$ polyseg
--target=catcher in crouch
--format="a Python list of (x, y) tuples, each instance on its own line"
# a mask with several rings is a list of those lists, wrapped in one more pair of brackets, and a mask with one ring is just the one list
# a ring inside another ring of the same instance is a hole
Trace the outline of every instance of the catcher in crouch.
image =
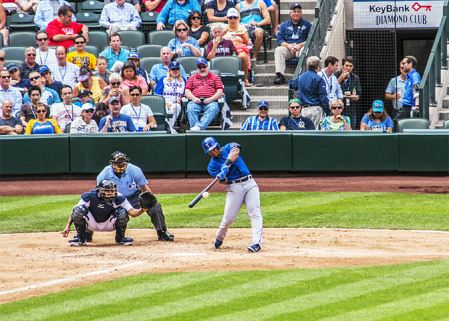
[(142, 209), (135, 209), (124, 196), (117, 192), (119, 187), (110, 179), (103, 179), (97, 187), (97, 188), (81, 195), (81, 199), (73, 209), (66, 227), (61, 233), (66, 237), (68, 236), (72, 222), (74, 223), (77, 231), (78, 241), (69, 243), (73, 246), (83, 246), (87, 245), (87, 228), (91, 231), (116, 231), (115, 241), (117, 245), (123, 245), (127, 246), (132, 245), (133, 239), (125, 236), (129, 216), (136, 217), (147, 211), (147, 209), (155, 206), (157, 201), (155, 197), (149, 192), (144, 192), (139, 198)]

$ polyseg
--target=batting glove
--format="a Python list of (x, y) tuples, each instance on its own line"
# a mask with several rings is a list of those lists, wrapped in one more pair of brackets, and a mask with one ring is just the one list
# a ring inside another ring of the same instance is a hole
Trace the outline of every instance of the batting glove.
[(223, 164), (221, 168), (221, 172), (225, 173), (226, 175), (229, 171), (229, 167), (227, 166), (229, 165)]
[(216, 176), (220, 179), (218, 180), (222, 180), (220, 181), (224, 180), (226, 177), (226, 173), (222, 171), (223, 172), (221, 172)]

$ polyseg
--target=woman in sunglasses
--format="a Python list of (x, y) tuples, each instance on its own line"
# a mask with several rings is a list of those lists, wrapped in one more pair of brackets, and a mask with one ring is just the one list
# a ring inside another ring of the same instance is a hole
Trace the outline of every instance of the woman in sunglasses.
[(97, 133), (98, 131), (98, 126), (95, 120), (92, 119), (92, 118), (94, 111), (94, 107), (93, 105), (89, 103), (85, 103), (82, 107), (82, 112), (81, 116), (76, 118), (71, 124), (70, 133)]
[(195, 38), (198, 42), (200, 46), (204, 47), (207, 43), (209, 39), (210, 33), (211, 32), (209, 27), (205, 25), (202, 25), (202, 16), (200, 12), (196, 10), (192, 11), (187, 19), (187, 25), (190, 27), (189, 36)]
[(142, 76), (138, 75), (137, 74), (136, 68), (135, 64), (131, 61), (126, 61), (128, 62), (125, 62), (121, 70), (122, 84), (124, 86), (128, 86), (128, 88), (130, 88), (136, 86), (141, 88), (142, 90), (142, 95), (147, 95), (148, 91), (148, 86), (145, 80)]
[(394, 125), (392, 120), (386, 111), (384, 107), (384, 103), (380, 100), (373, 101), (372, 108), (364, 116), (361, 121), (360, 126), (360, 130), (376, 130), (387, 131), (392, 132)]
[(46, 116), (47, 110), (44, 104), (39, 101), (36, 105), (36, 111), (37, 119), (31, 119), (28, 123), (25, 133), (26, 135), (33, 134), (60, 134), (62, 133), (58, 125), (55, 120), (51, 119), (47, 119)]
[(333, 116), (326, 116), (322, 122), (320, 126), (321, 126), (321, 130), (352, 130), (350, 123), (350, 117), (341, 115), (344, 108), (344, 105), (342, 101), (338, 99), (334, 99), (329, 105), (332, 115)]
[(201, 56), (202, 54), (198, 41), (195, 38), (188, 36), (189, 32), (189, 28), (186, 22), (182, 21), (183, 20), (178, 20), (175, 24), (173, 30), (176, 37), (169, 42), (167, 46), (169, 47), (171, 51), (179, 56)]
[(100, 101), (108, 106), (110, 98), (115, 97), (119, 98), (122, 106), (130, 103), (130, 95), (128, 86), (122, 85), (122, 80), (121, 76), (117, 73), (112, 73), (109, 78), (110, 85), (104, 88)]
[(86, 90), (92, 93), (90, 97), (94, 99), (95, 103), (99, 103), (98, 102), (102, 96), (102, 91), (107, 86), (106, 82), (102, 78), (94, 76), (92, 71), (88, 66), (84, 66), (80, 68), (78, 79), (77, 77), (78, 82), (74, 89), (73, 94), (76, 98), (81, 90)]

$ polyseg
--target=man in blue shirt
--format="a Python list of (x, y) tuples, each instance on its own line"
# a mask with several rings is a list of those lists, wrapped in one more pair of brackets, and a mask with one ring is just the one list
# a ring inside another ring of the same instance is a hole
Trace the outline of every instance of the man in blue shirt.
[(137, 30), (141, 23), (142, 22), (139, 14), (135, 6), (125, 2), (125, 0), (115, 0), (117, 1), (108, 4), (104, 6), (101, 16), (99, 21), (100, 25), (107, 29), (109, 35), (121, 30)]
[(302, 6), (298, 3), (294, 3), (291, 7), (290, 12), (291, 20), (288, 21), (282, 24), (279, 30), (277, 37), (278, 46), (275, 52), (275, 63), (277, 79), (273, 83), (277, 85), (287, 83), (284, 77), (285, 67), (285, 61), (295, 58), (299, 58), (308, 36), (312, 24), (302, 18)]
[(196, 11), (202, 12), (201, 8), (197, 0), (169, 0), (165, 5), (162, 10), (159, 14), (156, 21), (157, 25), (157, 30), (173, 30), (174, 25), (178, 20), (182, 20), (186, 22), (189, 15), (193, 10), (198, 10)]
[(276, 119), (268, 116), (269, 106), (268, 102), (264, 100), (260, 100), (258, 104), (258, 116), (252, 116), (247, 119), (242, 125), (241, 130), (279, 130), (278, 123)]
[(125, 49), (121, 49), (121, 43), (122, 45), (121, 36), (117, 33), (112, 33), (109, 37), (109, 43), (111, 47), (102, 51), (99, 55), (106, 58), (108, 63), (107, 69), (111, 70), (115, 63), (115, 62), (119, 61), (123, 63), (127, 62), (129, 51)]
[[(41, 95), (40, 102), (41, 102), (49, 106), (53, 105), (55, 103), (61, 103), (59, 95), (54, 89), (48, 88), (44, 86), (45, 82), (45, 78), (41, 76), (40, 71), (34, 71), (30, 73), (30, 77), (29, 79), (32, 86), (36, 86), (40, 87), (41, 91)], [(23, 103), (26, 104), (32, 103), (28, 93), (26, 93), (23, 98)]]
[(302, 108), (303, 116), (310, 118), (313, 122), (316, 129), (324, 118), (323, 110), (326, 116), (332, 116), (331, 112), (329, 108), (329, 102), (326, 89), (326, 85), (324, 79), (317, 74), (321, 60), (315, 56), (310, 56), (307, 60), (308, 71), (304, 73), (295, 79), (289, 81), (289, 86), (290, 88), (298, 91), (298, 97), (302, 104)]
[(392, 119), (395, 120), (398, 112), (402, 107), (402, 98), (404, 94), (405, 84), (407, 74), (405, 72), (402, 65), (402, 60), (399, 69), (401, 74), (398, 76), (391, 79), (385, 91), (385, 99), (392, 100), (393, 110), (389, 114)]
[(99, 131), (103, 133), (108, 132), (133, 132), (137, 131), (131, 117), (127, 115), (120, 114), (121, 105), (119, 97), (111, 97), (108, 102), (110, 111), (111, 109), (111, 114), (104, 117), (100, 120)]
[(314, 130), (316, 129), (311, 119), (306, 117), (301, 117), (301, 105), (299, 99), (294, 98), (289, 101), (289, 105), (288, 109), (291, 115), (292, 116), (286, 116), (282, 118), (279, 124), (280, 126), (280, 130)]
[[(154, 65), (151, 69), (150, 74), (150, 87), (151, 87), (163, 77), (166, 77), (168, 72), (168, 67), (171, 61), (174, 54), (173, 53), (169, 47), (164, 47), (161, 49), (160, 56), (162, 60), (162, 63)], [(182, 65), (180, 65), (181, 75), (184, 79), (188, 79), (187, 78), (185, 70)]]
[(10, 86), (11, 77), (9, 72), (6, 70), (2, 70), (0, 73), (1, 78), (0, 81), (0, 104), (7, 99), (13, 103), (13, 107), (12, 116), (15, 117), (19, 117), (19, 113), (21, 109), (23, 103), (22, 96), (21, 92), (17, 89)]
[(410, 118), (412, 110), (419, 110), (419, 92), (418, 90), (421, 82), (421, 78), (419, 74), (415, 69), (417, 64), (416, 58), (412, 56), (406, 56), (402, 61), (402, 66), (406, 74), (406, 80), (404, 90), (404, 95), (402, 101), (402, 107), (398, 114), (398, 119)]

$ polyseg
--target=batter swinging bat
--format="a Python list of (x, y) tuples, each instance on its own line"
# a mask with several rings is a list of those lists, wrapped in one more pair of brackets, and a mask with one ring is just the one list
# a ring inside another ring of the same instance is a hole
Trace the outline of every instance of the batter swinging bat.
[(190, 207), (188, 208), (193, 208), (199, 201), (199, 200), (203, 198), (203, 193), (208, 192), (209, 189), (218, 181), (218, 177), (216, 178), (215, 178), (213, 182), (207, 186), (204, 190), (197, 195), (188, 206)]

